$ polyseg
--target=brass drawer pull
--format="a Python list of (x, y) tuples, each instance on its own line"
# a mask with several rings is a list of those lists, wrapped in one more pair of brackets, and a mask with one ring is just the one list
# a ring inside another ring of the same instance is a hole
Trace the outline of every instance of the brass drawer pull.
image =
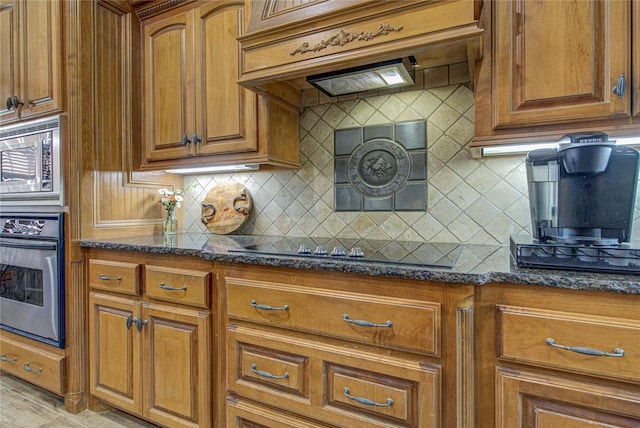
[(391, 406), (394, 402), (392, 398), (387, 398), (386, 403), (379, 403), (369, 399), (363, 397), (359, 397), (350, 395), (350, 391), (348, 387), (344, 387), (344, 393), (345, 397), (357, 402), (357, 403), (370, 406), (381, 407), (387, 407)]
[(162, 283), (160, 283), (159, 287), (164, 290), (175, 291), (185, 291), (187, 290), (187, 286), (185, 286), (178, 288)]
[(13, 359), (7, 358), (6, 354), (2, 354), (1, 356), (0, 354), (0, 361), (9, 362), (14, 362), (18, 360), (18, 358), (17, 357), (11, 358)]
[(343, 314), (343, 320), (349, 323), (364, 327), (390, 327), (393, 325), (392, 321), (388, 320), (383, 324), (379, 324), (364, 320), (351, 320), (348, 315), (349, 314)]
[(28, 362), (24, 364), (22, 368), (26, 371), (32, 373), (39, 373), (43, 371), (43, 368), (33, 369), (30, 366), (30, 362)]
[(280, 308), (262, 304), (257, 304), (256, 300), (253, 300), (250, 302), (251, 306), (261, 310), (272, 311), (288, 311), (289, 309), (289, 305), (284, 304), (284, 306)]
[(257, 375), (263, 377), (270, 379), (287, 379), (289, 378), (289, 374), (290, 373), (286, 372), (281, 376), (275, 375), (265, 371), (257, 370), (257, 366), (254, 362), (251, 367), (251, 371)]
[(106, 281), (121, 281), (122, 279), (122, 277), (121, 276), (115, 277), (110, 277), (106, 275), (102, 274), (101, 274), (97, 277), (101, 280)]
[(591, 348), (583, 347), (575, 347), (567, 346), (556, 344), (554, 339), (550, 338), (546, 338), (546, 343), (551, 346), (562, 349), (582, 354), (597, 356), (614, 357), (620, 357), (624, 356), (624, 350), (620, 348), (615, 348), (612, 353), (606, 352)]

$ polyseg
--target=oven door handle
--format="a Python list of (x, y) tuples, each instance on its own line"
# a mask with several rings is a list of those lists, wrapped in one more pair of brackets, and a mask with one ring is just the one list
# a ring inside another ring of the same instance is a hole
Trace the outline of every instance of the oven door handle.
[(38, 243), (32, 242), (24, 243), (17, 240), (12, 240), (0, 239), (0, 245), (5, 247), (23, 249), (48, 250), (57, 250), (57, 244), (53, 243)]

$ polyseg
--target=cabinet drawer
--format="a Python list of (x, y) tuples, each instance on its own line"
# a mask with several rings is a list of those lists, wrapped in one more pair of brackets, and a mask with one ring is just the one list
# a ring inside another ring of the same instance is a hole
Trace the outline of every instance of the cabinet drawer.
[[(441, 367), (428, 364), (417, 356), (405, 359), (390, 356), (387, 351), (374, 352), (342, 345), (340, 341), (320, 338), (316, 336), (285, 332), (280, 333), (269, 328), (256, 328), (244, 323), (227, 327), (227, 390), (234, 396), (238, 396), (337, 426), (378, 427), (439, 426), (441, 403)], [(251, 369), (253, 363), (259, 368), (282, 377), (288, 372), (288, 378), (273, 379), (255, 374)]]
[(206, 308), (208, 308), (210, 300), (209, 296), (211, 287), (211, 272), (162, 267), (158, 266), (146, 265), (145, 270), (145, 295), (155, 299)]
[(417, 426), (417, 408), (416, 410), (418, 383), (398, 378), (391, 377), (358, 369), (327, 363), (327, 403), (337, 408), (345, 408), (352, 412), (378, 415), (389, 418), (397, 423)]
[(227, 289), (227, 308), (229, 318), (239, 319), (286, 328), (319, 333), (324, 335), (349, 339), (394, 348), (412, 350), (435, 356), (440, 356), (440, 327), (441, 309), (439, 303), (403, 299), (332, 291), (241, 279), (225, 277)]
[(501, 358), (599, 376), (624, 379), (637, 382), (640, 378), (640, 321), (627, 319), (606, 317), (584, 314), (542, 310), (510, 306), (498, 306), (500, 323), (501, 341), (499, 351)]
[(131, 263), (103, 260), (90, 259), (89, 264), (89, 284), (92, 289), (99, 289), (117, 292), (132, 295), (138, 295), (140, 290), (139, 284), (140, 272), (140, 265), (135, 263)]
[(324, 424), (299, 417), (272, 409), (261, 404), (257, 405), (251, 402), (233, 397), (228, 397), (227, 402), (226, 414), (227, 420), (226, 428), (260, 428), (264, 427), (283, 428), (331, 428), (331, 425)]
[(21, 342), (15, 341), (3, 332), (0, 336), (0, 369), (12, 374), (27, 381), (59, 395), (65, 394), (64, 385), (64, 369), (65, 357), (62, 352), (58, 353), (53, 352)]
[(259, 346), (255, 346), (238, 342), (235, 354), (237, 358), (238, 378), (248, 382), (255, 382), (274, 389), (308, 398), (309, 388), (308, 357), (288, 353)]

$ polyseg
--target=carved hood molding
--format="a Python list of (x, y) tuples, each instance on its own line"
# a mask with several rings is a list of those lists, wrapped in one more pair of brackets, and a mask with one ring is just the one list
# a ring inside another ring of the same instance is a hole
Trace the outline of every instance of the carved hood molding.
[(484, 31), (477, 26), (483, 3), (478, 0), (451, 0), (447, 1), (425, 0), (384, 1), (364, 0), (254, 0), (251, 4), (247, 33), (239, 38), (241, 53), (241, 72), (239, 84), (298, 109), (301, 105), (300, 91), (309, 87), (305, 80), (306, 76), (331, 72), (414, 55), (422, 68), (468, 61), (472, 67), (480, 55), (480, 38)]

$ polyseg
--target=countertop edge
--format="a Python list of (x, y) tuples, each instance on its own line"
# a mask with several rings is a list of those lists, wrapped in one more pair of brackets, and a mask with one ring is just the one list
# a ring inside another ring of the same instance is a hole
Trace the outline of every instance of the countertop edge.
[[(505, 267), (503, 262), (496, 268), (482, 266), (482, 259), (469, 271), (454, 269), (433, 268), (396, 264), (334, 259), (318, 259), (243, 253), (230, 253), (224, 248), (193, 248), (129, 242), (121, 240), (80, 240), (79, 245), (83, 248), (95, 248), (126, 251), (135, 251), (153, 254), (168, 254), (197, 257), (203, 260), (300, 269), (324, 270), (328, 271), (359, 274), (363, 275), (448, 283), (480, 285), (491, 283), (531, 285), (568, 289), (613, 292), (623, 294), (640, 294), (640, 277), (631, 275), (613, 274), (567, 271), (519, 269), (512, 266)], [(498, 256), (502, 258), (509, 254), (507, 248), (497, 246), (486, 251), (489, 258)], [(471, 254), (473, 246), (465, 246)], [(477, 246), (485, 249), (488, 246)]]

